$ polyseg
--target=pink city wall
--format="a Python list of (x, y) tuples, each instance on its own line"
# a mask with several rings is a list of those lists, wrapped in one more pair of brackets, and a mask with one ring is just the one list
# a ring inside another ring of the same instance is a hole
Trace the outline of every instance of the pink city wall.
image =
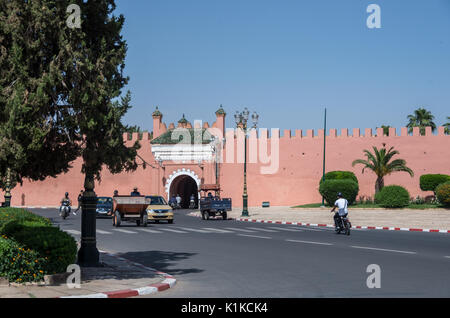
[[(251, 132), (248, 142), (249, 157), (247, 182), (248, 183), (249, 206), (261, 206), (263, 201), (269, 201), (272, 206), (289, 206), (321, 202), (321, 197), (318, 192), (318, 184), (322, 175), (323, 139), (324, 130), (318, 130), (317, 134), (312, 130), (291, 132), (287, 130), (277, 139), (278, 134), (275, 130), (270, 137), (266, 130), (260, 130), (258, 136), (255, 130)], [(387, 147), (393, 147), (400, 152), (399, 158), (404, 159), (416, 175), (412, 178), (407, 173), (397, 172), (385, 178), (385, 185), (398, 184), (407, 188), (412, 197), (429, 195), (433, 193), (420, 191), (419, 179), (422, 174), (435, 173), (450, 174), (450, 136), (444, 134), (444, 128), (439, 126), (437, 135), (431, 134), (431, 129), (426, 129), (426, 136), (420, 136), (418, 128), (414, 129), (413, 135), (408, 135), (406, 128), (401, 128), (398, 136), (395, 128), (390, 128), (390, 136), (384, 136), (381, 128), (374, 133), (371, 129), (365, 129), (364, 134), (360, 134), (360, 129), (353, 129), (351, 136), (346, 128), (338, 135), (335, 129), (330, 130), (327, 139), (326, 171), (341, 170), (353, 171), (358, 178), (360, 186), (359, 196), (374, 196), (375, 175), (369, 171), (361, 174), (362, 166), (351, 167), (355, 159), (364, 158), (363, 149), (371, 150), (373, 146), (380, 147), (385, 143)], [(154, 159), (149, 133), (144, 133), (140, 140), (141, 146), (139, 155), (154, 166), (143, 169), (141, 165), (135, 172), (113, 175), (104, 169), (101, 182), (96, 184), (96, 192), (98, 196), (112, 196), (114, 190), (118, 190), (120, 194), (128, 194), (136, 185), (142, 194), (159, 194), (167, 198), (166, 185), (172, 175), (178, 172), (188, 171), (198, 177), (203, 184), (215, 184), (215, 162), (205, 162), (200, 165), (196, 162), (182, 164), (173, 162), (165, 162), (162, 168)], [(83, 185), (84, 177), (80, 172), (82, 162), (80, 158), (73, 163), (73, 167), (69, 172), (54, 179), (50, 178), (42, 182), (26, 182), (12, 190), (12, 206), (57, 206), (65, 192), (69, 192), (74, 203), (79, 192)], [(224, 162), (219, 165), (222, 196), (233, 198), (233, 206), (242, 206), (243, 178), (243, 138), (241, 133), (236, 138), (234, 131), (225, 130), (225, 116), (218, 113), (216, 122), (211, 125), (212, 133), (224, 134), (226, 138), (223, 154)], [(279, 165), (275, 173), (267, 174), (261, 173), (261, 169), (267, 169), (269, 163), (263, 163), (255, 153), (267, 153), (271, 155), (271, 146), (279, 142)], [(176, 125), (172, 124), (167, 127), (162, 121), (162, 115), (156, 115), (154, 119), (154, 139)], [(125, 145), (132, 145), (139, 135), (135, 133)], [(263, 144), (263, 149), (259, 149), (265, 139), (267, 139), (267, 152)], [(182, 127), (192, 128), (192, 124), (188, 123)], [(208, 123), (203, 123), (204, 128), (210, 128)]]

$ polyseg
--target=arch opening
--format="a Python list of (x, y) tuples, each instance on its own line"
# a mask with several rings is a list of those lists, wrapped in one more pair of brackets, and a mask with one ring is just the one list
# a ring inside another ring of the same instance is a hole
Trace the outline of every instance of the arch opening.
[(182, 200), (181, 203), (181, 208), (185, 209), (189, 209), (190, 198), (193, 193), (195, 200), (195, 207), (198, 207), (198, 189), (197, 182), (191, 177), (187, 175), (180, 175), (173, 180), (170, 186), (169, 195), (169, 199), (174, 196), (176, 196), (179, 194)]

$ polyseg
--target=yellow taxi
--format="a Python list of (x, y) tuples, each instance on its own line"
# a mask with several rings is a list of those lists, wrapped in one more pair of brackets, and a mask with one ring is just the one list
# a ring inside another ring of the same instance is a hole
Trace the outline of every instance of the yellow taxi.
[(153, 221), (158, 224), (160, 220), (166, 221), (170, 224), (172, 224), (174, 220), (174, 216), (172, 208), (170, 207), (162, 196), (154, 195), (150, 195), (145, 197), (151, 201), (146, 210), (148, 217), (148, 221)]

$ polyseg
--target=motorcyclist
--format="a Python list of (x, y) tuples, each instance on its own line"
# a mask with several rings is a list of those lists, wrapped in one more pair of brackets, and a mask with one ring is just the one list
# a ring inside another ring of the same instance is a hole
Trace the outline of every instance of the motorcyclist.
[(69, 197), (69, 193), (67, 192), (66, 191), (65, 196), (61, 201), (60, 213), (62, 213), (62, 209), (64, 206), (68, 206), (69, 208), (69, 214), (70, 212), (71, 207), (72, 203), (72, 202)]
[(178, 207), (182, 207), (181, 206), (182, 199), (179, 194), (177, 194), (176, 201)]
[(169, 205), (173, 207), (175, 206), (177, 201), (175, 195), (173, 195), (169, 201)]
[(348, 215), (348, 201), (344, 198), (343, 197), (342, 193), (338, 193), (337, 197), (339, 198), (335, 201), (333, 209), (331, 211), (332, 213), (336, 211), (337, 208), (338, 210), (334, 216), (334, 220), (336, 228), (339, 228), (340, 220), (341, 217), (347, 217)]
[(193, 193), (190, 197), (190, 207), (193, 208), (195, 207), (195, 197)]

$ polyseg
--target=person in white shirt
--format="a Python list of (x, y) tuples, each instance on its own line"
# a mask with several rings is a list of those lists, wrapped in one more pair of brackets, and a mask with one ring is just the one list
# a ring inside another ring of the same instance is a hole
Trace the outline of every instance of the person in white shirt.
[(344, 198), (343, 197), (342, 193), (338, 193), (338, 199), (335, 203), (333, 208), (331, 212), (335, 212), (337, 208), (338, 209), (338, 213), (337, 211), (334, 216), (334, 220), (336, 228), (338, 227), (339, 218), (342, 217), (347, 217), (348, 215), (348, 201)]
[(182, 199), (178, 193), (176, 199), (178, 205), (181, 206)]

